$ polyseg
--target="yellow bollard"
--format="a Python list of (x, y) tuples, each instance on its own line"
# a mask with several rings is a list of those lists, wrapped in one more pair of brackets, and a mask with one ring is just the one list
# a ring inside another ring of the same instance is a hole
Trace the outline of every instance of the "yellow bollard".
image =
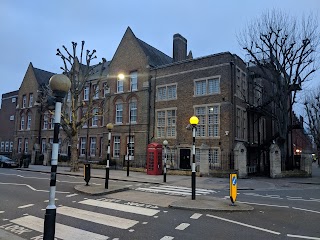
[(230, 174), (230, 197), (233, 207), (235, 202), (236, 201), (237, 195), (237, 174)]

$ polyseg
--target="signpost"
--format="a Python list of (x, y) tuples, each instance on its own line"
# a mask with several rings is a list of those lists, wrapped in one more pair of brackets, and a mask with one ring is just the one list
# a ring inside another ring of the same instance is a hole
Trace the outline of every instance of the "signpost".
[(230, 205), (234, 206), (235, 200), (236, 202), (237, 192), (237, 174), (230, 174), (230, 197), (232, 204)]

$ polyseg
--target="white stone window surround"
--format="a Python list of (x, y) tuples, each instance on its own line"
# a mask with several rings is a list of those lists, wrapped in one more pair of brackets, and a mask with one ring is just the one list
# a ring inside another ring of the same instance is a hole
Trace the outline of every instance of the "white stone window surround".
[(194, 97), (197, 97), (211, 95), (220, 94), (221, 92), (221, 75), (213, 75), (215, 76), (210, 76), (202, 78), (194, 79)]

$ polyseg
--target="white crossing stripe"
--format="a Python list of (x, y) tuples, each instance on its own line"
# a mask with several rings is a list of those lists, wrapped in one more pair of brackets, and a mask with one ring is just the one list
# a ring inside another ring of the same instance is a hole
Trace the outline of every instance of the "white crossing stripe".
[(94, 206), (99, 207), (116, 210), (125, 212), (143, 215), (148, 216), (153, 216), (160, 212), (159, 210), (144, 208), (135, 206), (131, 206), (117, 203), (112, 202), (108, 202), (93, 200), (94, 199), (89, 199), (80, 202), (78, 203)]
[[(65, 240), (75, 239), (80, 240), (105, 240), (109, 238), (109, 237), (83, 230), (68, 226), (62, 224), (56, 223), (55, 237)], [(44, 228), (44, 220), (41, 218), (29, 215), (30, 216), (26, 216), (12, 220), (9, 221), (13, 223), (42, 233)]]
[(61, 207), (57, 208), (57, 213), (60, 214), (92, 222), (105, 225), (108, 226), (123, 229), (128, 229), (140, 222), (134, 220), (123, 218), (113, 216), (84, 210), (80, 209), (63, 206), (64, 207)]
[(195, 213), (189, 218), (194, 219), (199, 219), (202, 215), (203, 214)]
[(20, 206), (17, 208), (25, 208), (33, 206), (35, 204), (28, 204), (26, 205)]
[(159, 240), (170, 240), (174, 239), (174, 237), (168, 236), (165, 236)]
[(191, 224), (187, 223), (182, 223), (175, 228), (175, 229), (180, 230), (184, 230)]
[(6, 211), (0, 211), (0, 213), (4, 213)]
[(79, 195), (75, 193), (73, 194), (68, 195), (65, 197), (72, 197), (77, 195)]
[[(135, 190), (151, 192), (160, 192), (177, 195), (184, 195), (189, 196), (192, 194), (191, 189), (191, 188), (175, 186), (165, 185), (163, 186), (158, 186), (150, 187), (146, 188), (140, 187), (136, 189)], [(216, 191), (212, 190), (196, 188), (196, 195), (204, 195), (214, 193), (216, 193)]]

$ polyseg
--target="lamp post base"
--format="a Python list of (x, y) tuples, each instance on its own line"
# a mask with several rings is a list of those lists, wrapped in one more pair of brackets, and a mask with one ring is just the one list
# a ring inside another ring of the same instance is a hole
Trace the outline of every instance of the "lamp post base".
[(44, 235), (43, 239), (46, 240), (54, 240), (55, 233), (55, 229), (56, 213), (56, 209), (46, 209), (44, 225)]

